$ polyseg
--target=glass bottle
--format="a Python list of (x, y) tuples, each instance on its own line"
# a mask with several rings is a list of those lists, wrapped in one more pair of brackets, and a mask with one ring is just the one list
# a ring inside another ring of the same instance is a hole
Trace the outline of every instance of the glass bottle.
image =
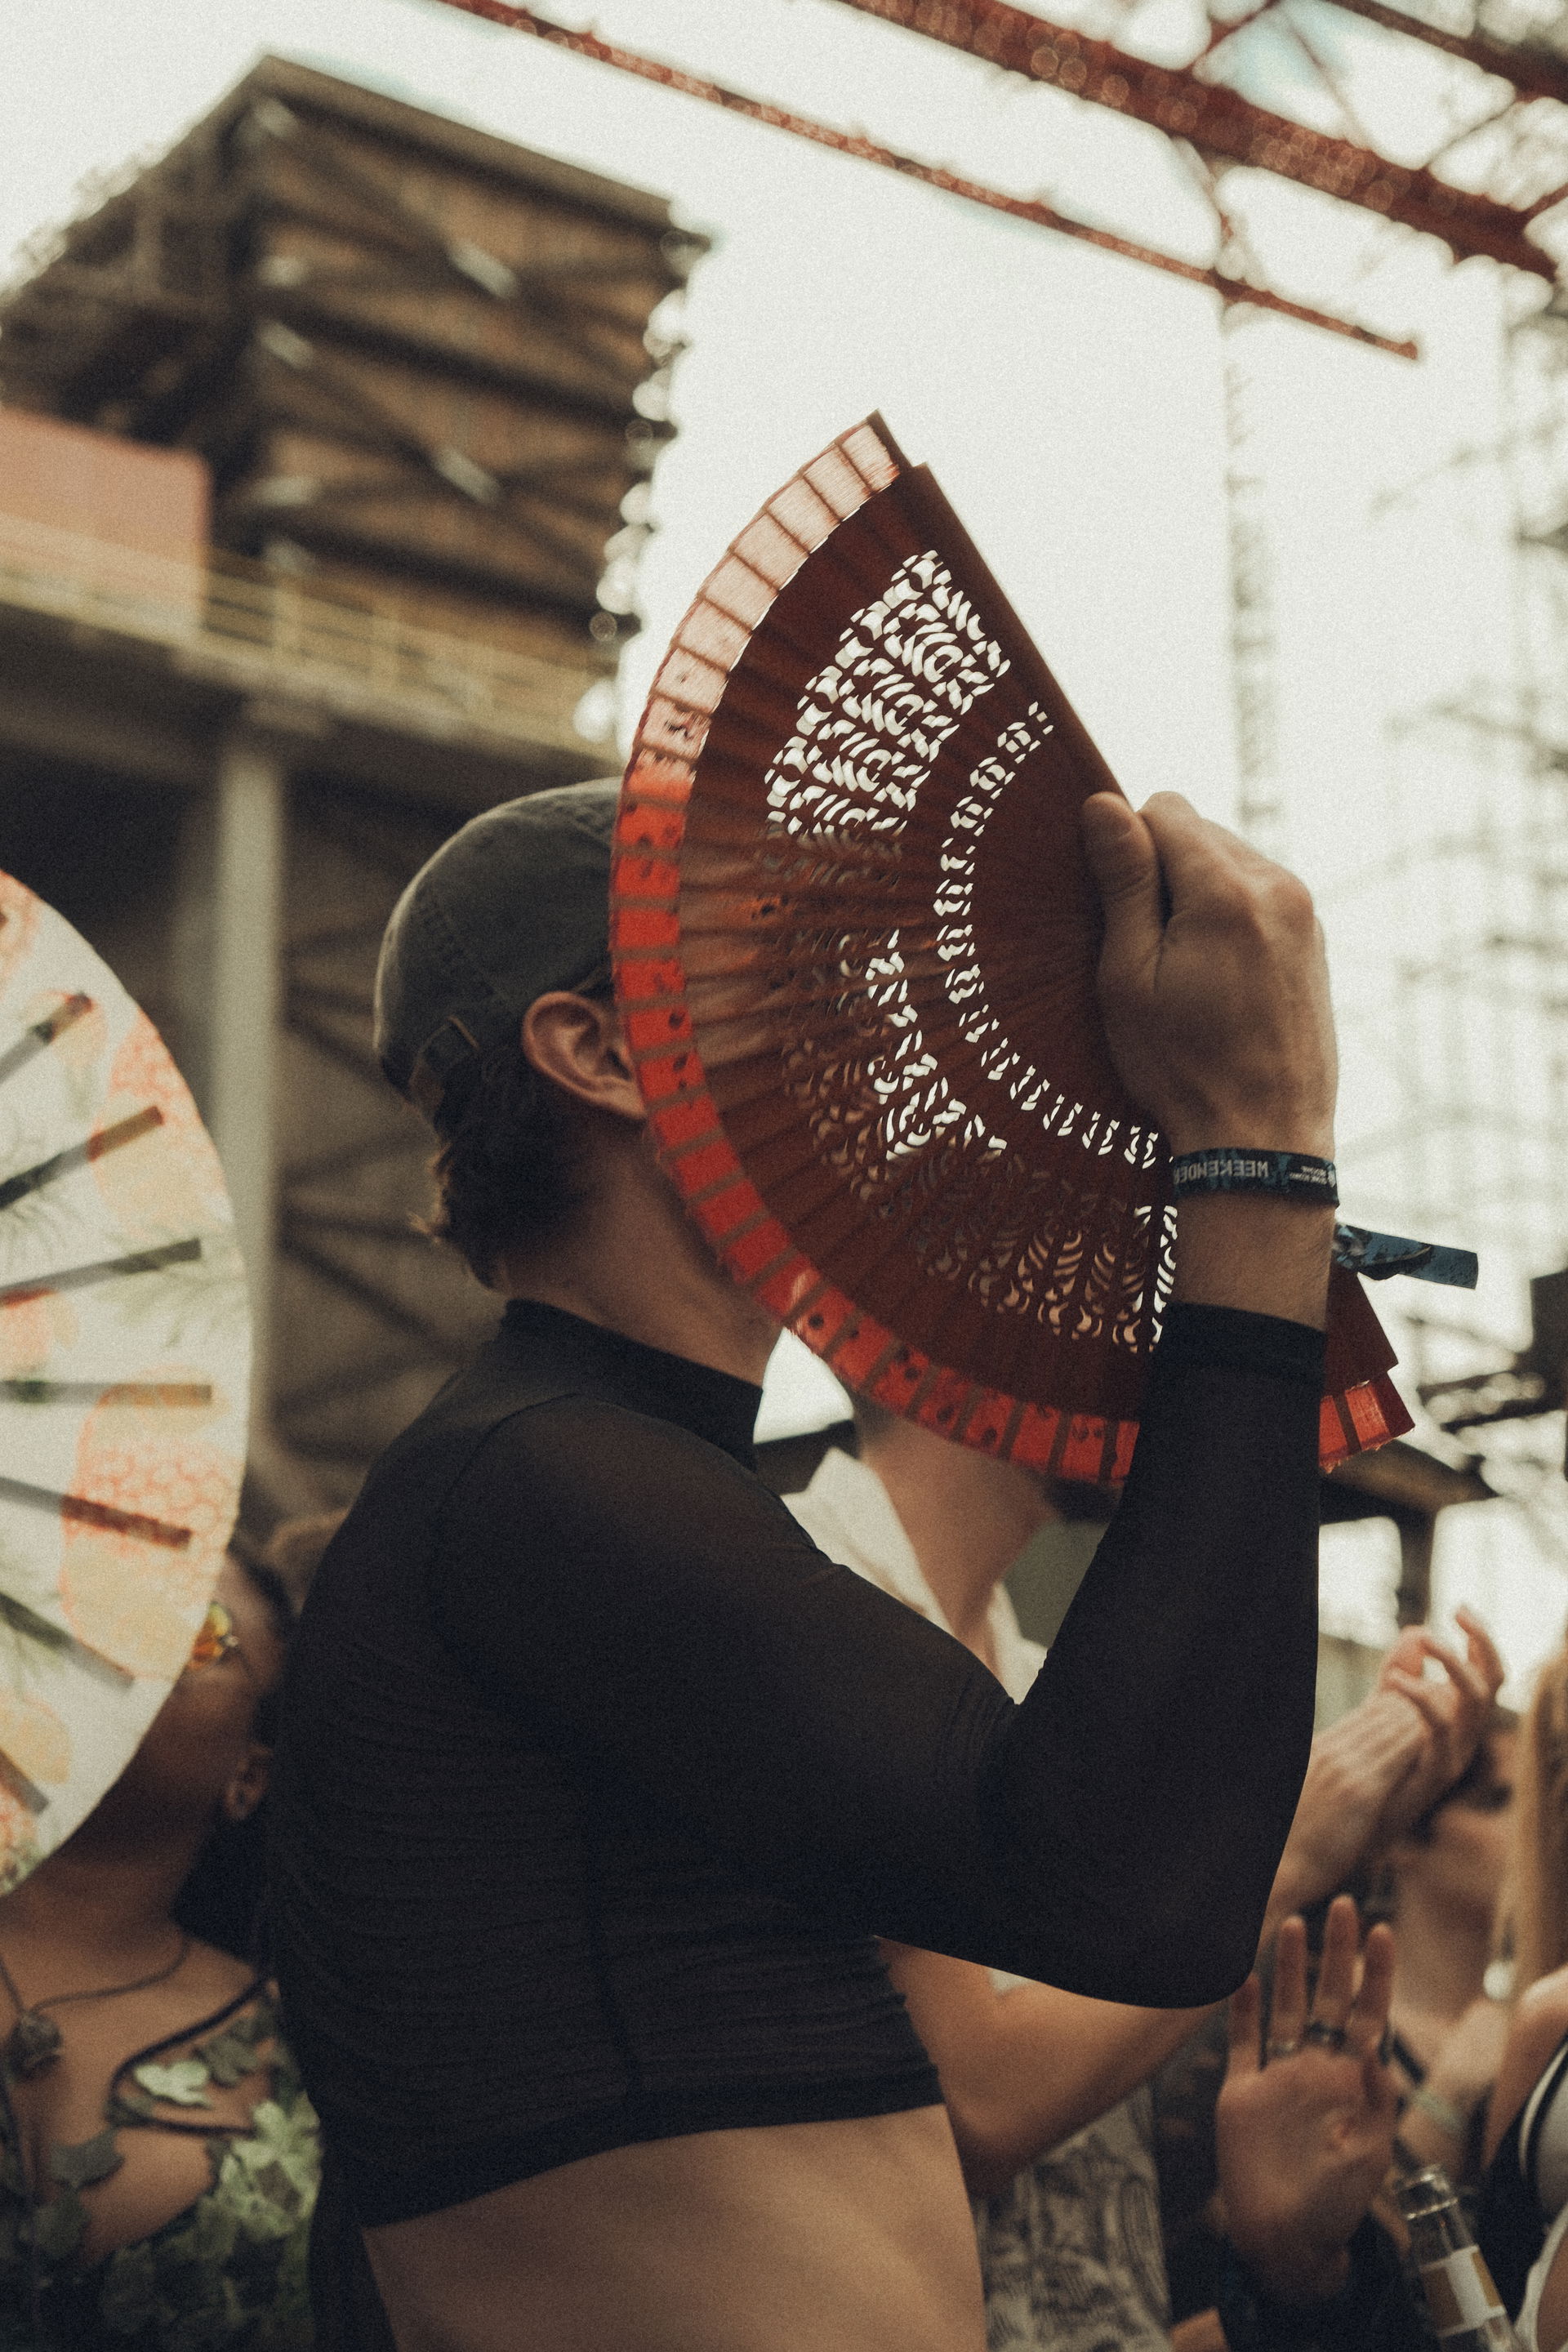
[(1447, 2352), (1519, 2352), (1519, 2341), (1447, 2174), (1437, 2166), (1422, 2168), (1399, 2183), (1398, 2202), (1411, 2234), (1411, 2250), (1422, 2287), (1432, 2332)]

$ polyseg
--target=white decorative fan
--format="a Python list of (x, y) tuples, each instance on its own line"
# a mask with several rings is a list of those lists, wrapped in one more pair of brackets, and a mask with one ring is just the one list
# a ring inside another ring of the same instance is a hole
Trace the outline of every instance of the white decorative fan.
[(122, 1771), (187, 1659), (207, 1608), (235, 1515), (244, 1465), (249, 1349), (246, 1285), (219, 1163), (188, 1093), (156, 1031), (74, 929), (19, 883), (0, 874), (0, 1892), (67, 1838)]

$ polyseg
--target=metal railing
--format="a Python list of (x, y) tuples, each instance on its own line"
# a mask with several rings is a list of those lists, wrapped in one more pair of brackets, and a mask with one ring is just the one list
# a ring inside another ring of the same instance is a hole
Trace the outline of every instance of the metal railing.
[(46, 614), (182, 651), (190, 665), (235, 672), (237, 684), (319, 699), (373, 699), (537, 743), (578, 751), (603, 737), (584, 735), (574, 718), (584, 694), (602, 682), (604, 672), (590, 665), (552, 661), (476, 637), (436, 630), (408, 617), (395, 600), (206, 548), (188, 559), (147, 551), (0, 511), (0, 604)]

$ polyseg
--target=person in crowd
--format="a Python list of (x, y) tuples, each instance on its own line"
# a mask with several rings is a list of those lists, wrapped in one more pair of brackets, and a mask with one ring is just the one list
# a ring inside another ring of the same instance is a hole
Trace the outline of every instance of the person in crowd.
[(1441, 2164), (1459, 2189), (1471, 2191), (1480, 2179), (1487, 2100), (1499, 2074), (1509, 2024), (1509, 1970), (1497, 1958), (1498, 1916), (1509, 1856), (1517, 1717), (1495, 1706), (1468, 1770), (1431, 1810), (1385, 1846), (1384, 1860), (1390, 1892), (1386, 1916), (1395, 1930), (1395, 1960), (1390, 2018), (1393, 2068), (1402, 2095), (1401, 2147), (1418, 2162)]
[[(1422, 2109), (1400, 2116), (1396, 2074), (1341, 2069), (1336, 2082), (1320, 2055), (1315, 2085), (1261, 2074), (1232, 2049), (1239, 2092), (1227, 2077), (1217, 2124), (1227, 2223), (1234, 2255), (1226, 2326), (1233, 2343), (1320, 2345), (1328, 2352), (1397, 2352), (1428, 2341), (1418, 2302), (1400, 2273), (1391, 2240), (1371, 2212), (1377, 2179), (1353, 2195), (1356, 2170), (1336, 2171), (1334, 2148), (1371, 2150), (1383, 2136), (1406, 2143)], [(1568, 2063), (1568, 1648), (1543, 1667), (1516, 1744), (1517, 1800), (1510, 1836), (1503, 1927), (1513, 1950), (1518, 1990), (1490, 2102), (1477, 2221), (1481, 2251), (1528, 2352), (1559, 2352), (1568, 2326), (1568, 2104), (1558, 2097)], [(1450, 1888), (1465, 1883), (1474, 1864), (1471, 1826), (1462, 1822), (1443, 1877)], [(1484, 1791), (1507, 1744), (1494, 1734), (1459, 1801)], [(1408, 2149), (1406, 2158), (1456, 2163), (1461, 2138), (1456, 2116), (1447, 2150)], [(1254, 2042), (1244, 2000), (1236, 2035)], [(1495, 1869), (1495, 1838), (1485, 1848)]]
[[(1380, 2061), (1394, 1978), (1393, 1932), (1381, 1924), (1368, 1935), (1358, 1990), (1354, 1906), (1342, 1895), (1331, 1911), (1321, 1969), (1310, 2004), (1306, 1994), (1306, 1928), (1298, 1919), (1280, 1931), (1267, 2040), (1260, 2044), (1261, 1990), (1255, 1979), (1232, 2001), (1230, 2062), (1216, 2116), (1220, 2172), (1229, 2232), (1219, 2312), (1228, 2352), (1435, 2352), (1457, 2332), (1434, 2314), (1402, 2256), (1403, 2227), (1380, 2197), (1395, 2151), (1401, 2097), (1394, 2072)], [(1553, 2257), (1568, 2228), (1560, 2220), (1534, 2266), (1503, 2294), (1523, 2352), (1560, 2352), (1568, 2333), (1568, 2279), (1555, 2277)], [(1479, 2247), (1489, 2275), (1497, 2257), (1483, 2213)]]
[[(188, 1664), (126, 1771), (74, 1834), (0, 1903), (0, 2341), (33, 2352), (308, 2352), (312, 2337), (304, 2266), (319, 2164), (315, 2120), (279, 2031), (272, 1993), (257, 1957), (258, 1878), (248, 1837), (265, 1800), (279, 1680), (295, 1615), (272, 1549), (259, 1555), (236, 1542)], [(276, 1539), (301, 1578), (341, 1513), (321, 1527), (286, 1526)]]
[[(1514, 1976), (1512, 2013), (1488, 2116), (1487, 2151), (1489, 2161), (1481, 2214), (1501, 2288), (1514, 2308), (1530, 2266), (1538, 2263), (1568, 2207), (1568, 2099), (1561, 2095), (1568, 2053), (1568, 1647), (1565, 1642), (1540, 1670), (1517, 1744), (1517, 1793), (1503, 1908)], [(1566, 2262), (1545, 2306), (1544, 2319), (1568, 2334), (1568, 2267)]]
[[(985, 2330), (970, 2213), (936, 2075), (877, 1953), (876, 1934), (1131, 2005), (1192, 2007), (1222, 1996), (1248, 1966), (1309, 1755), (1315, 1655), (1316, 1454), (1331, 1210), (1287, 1197), (1215, 1193), (1181, 1206), (1174, 1285), (1124, 1499), (1049, 1657), (1020, 1706), (960, 1644), (824, 1558), (752, 1471), (752, 1422), (775, 1325), (714, 1263), (650, 1148), (631, 1046), (603, 987), (613, 786), (565, 787), (486, 813), (444, 845), (394, 912), (377, 985), (382, 1064), (437, 1125), (447, 1231), (508, 1305), (499, 1336), (376, 1465), (314, 1583), (285, 1677), (269, 1894), (284, 2004), (350, 2231), (357, 2224), (401, 2351), (792, 2352), (805, 2342), (873, 2352), (979, 2352)], [(1171, 795), (1139, 813), (1106, 795), (1087, 803), (1084, 837), (1105, 910), (1100, 989), (1110, 1046), (1128, 1091), (1180, 1150), (1238, 1143), (1320, 1157), (1330, 1151), (1334, 1056), (1320, 937), (1300, 886)]]
[[(889, 1970), (938, 2070), (975, 2213), (991, 2347), (1013, 2352), (1090, 2352), (1113, 2341), (1119, 2352), (1165, 2352), (1170, 2323), (1148, 2077), (1195, 2023), (1193, 2013), (1100, 2003), (936, 1955), (888, 1946)], [(805, 1492), (784, 1498), (820, 1548), (965, 1642), (1016, 1701), (1025, 1697), (1047, 1654), (1022, 1634), (1003, 1579), (1025, 1544), (1053, 1514), (1049, 1482), (1023, 1468), (961, 1447), (862, 1400), (854, 1406), (859, 1458), (829, 1447)], [(1466, 1656), (1422, 1633), (1402, 1637), (1374, 1693), (1318, 1739), (1265, 1918), (1265, 1939), (1295, 1909), (1328, 1896), (1373, 1848), (1408, 1835), (1424, 1854), (1435, 1842), (1433, 1796), (1447, 1783), (1466, 1787), (1502, 1669), (1484, 1628), (1468, 1617)], [(1428, 1655), (1442, 1670), (1432, 1683), (1419, 1678)]]
[[(1508, 1972), (1492, 1958), (1497, 1905), (1507, 1846), (1513, 1718), (1494, 1703), (1503, 1667), (1478, 1619), (1462, 1608), (1458, 1614), (1479, 1681), (1472, 1690), (1471, 1731), (1484, 1726), (1468, 1761), (1434, 1804), (1403, 1808), (1403, 1822), (1385, 1821), (1355, 1866), (1329, 1873), (1319, 1889), (1342, 1885), (1365, 1896), (1372, 1913), (1398, 1921), (1390, 2051), (1401, 2106), (1399, 2154), (1405, 2164), (1442, 2163), (1468, 2195), (1477, 2188), (1487, 2094), (1497, 2070), (1509, 2013), (1496, 1994)], [(1215, 2189), (1215, 2104), (1226, 2063), (1224, 2034), (1215, 2062), (1206, 2027), (1167, 2069), (1159, 2085), (1157, 2116), (1163, 2210), (1173, 2235), (1173, 2271), (1187, 2317), (1174, 2330), (1180, 2352), (1214, 2352), (1221, 2338), (1213, 2303), (1223, 2260), (1225, 2217)], [(1435, 1645), (1424, 1628), (1402, 1633), (1380, 1675), (1380, 1686), (1411, 1691)]]
[(1489, 2118), (1489, 2154), (1499, 2147), (1568, 2030), (1568, 1646), (1567, 1642), (1547, 1659), (1538, 1676), (1518, 1742), (1515, 1809), (1507, 1877), (1505, 1910), (1513, 1967), (1514, 2018)]
[(1422, 2305), (1403, 2271), (1395, 2236), (1373, 2220), (1372, 2207), (1391, 2170), (1399, 2111), (1397, 2084), (1381, 2057), (1394, 1982), (1394, 1932), (1384, 1923), (1372, 1927), (1362, 1952), (1355, 1905), (1342, 1895), (1330, 1906), (1317, 1980), (1309, 2000), (1306, 1925), (1298, 1916), (1284, 1922), (1277, 1940), (1266, 2042), (1262, 2037), (1263, 1990), (1255, 1974), (1231, 2000), (1229, 2063), (1216, 2113), (1216, 2139), (1229, 2238), (1218, 2313), (1227, 2352), (1432, 2352)]

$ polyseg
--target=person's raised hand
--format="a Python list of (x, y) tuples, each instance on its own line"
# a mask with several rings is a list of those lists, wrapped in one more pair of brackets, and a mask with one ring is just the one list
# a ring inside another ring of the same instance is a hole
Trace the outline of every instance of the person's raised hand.
[[(1394, 1834), (1422, 1816), (1465, 1771), (1473, 1759), (1504, 1677), (1504, 1665), (1484, 1623), (1471, 1611), (1461, 1607), (1455, 1615), (1467, 1641), (1464, 1656), (1422, 1627), (1406, 1628), (1396, 1642), (1380, 1671), (1379, 1689), (1400, 1696), (1415, 1709), (1427, 1728), (1427, 1744), (1418, 1769), (1396, 1790), (1382, 1826), (1384, 1834)], [(1442, 1671), (1429, 1679), (1424, 1670), (1429, 1659)]]
[[(1098, 990), (1111, 1055), (1130, 1095), (1180, 1153), (1224, 1146), (1331, 1156), (1337, 1065), (1324, 951), (1309, 894), (1300, 881), (1173, 793), (1155, 794), (1139, 813), (1115, 794), (1097, 793), (1083, 803), (1083, 840), (1105, 915)], [(1271, 1314), (1321, 1328), (1325, 1318), (1332, 1210), (1276, 1196), (1202, 1192), (1184, 1200), (1177, 1219), (1175, 1296), (1183, 1301)]]
[(1225, 828), (1202, 817), (1180, 795), (1163, 792), (1137, 811), (1113, 793), (1091, 795), (1081, 812), (1085, 849), (1106, 920), (1098, 989), (1112, 1058), (1133, 1100), (1163, 1129), (1176, 1153), (1231, 1145), (1331, 1155), (1337, 1063), (1325, 958), (1309, 892), (1297, 878)]
[(1302, 1790), (1270, 1895), (1262, 1937), (1267, 1942), (1289, 1913), (1313, 1905), (1345, 1883), (1394, 1818), (1415, 1818), (1403, 1811), (1405, 1790), (1416, 1780), (1425, 1787), (1434, 1736), (1425, 1717), (1398, 1692), (1380, 1687), (1314, 1738)]
[(1394, 1937), (1384, 1925), (1374, 1927), (1361, 1948), (1355, 1906), (1342, 1895), (1330, 1907), (1316, 1990), (1308, 2011), (1305, 1927), (1299, 1917), (1286, 1921), (1278, 1940), (1268, 2047), (1259, 2049), (1261, 1990), (1254, 1975), (1230, 2002), (1230, 2062), (1216, 2109), (1216, 2147), (1226, 2227), (1233, 2247), (1270, 2295), (1285, 2304), (1308, 2304), (1336, 2293), (1347, 2275), (1349, 2242), (1370, 2207), (1391, 2162), (1397, 2113), (1397, 2094), (1379, 2054), (1392, 1993)]

